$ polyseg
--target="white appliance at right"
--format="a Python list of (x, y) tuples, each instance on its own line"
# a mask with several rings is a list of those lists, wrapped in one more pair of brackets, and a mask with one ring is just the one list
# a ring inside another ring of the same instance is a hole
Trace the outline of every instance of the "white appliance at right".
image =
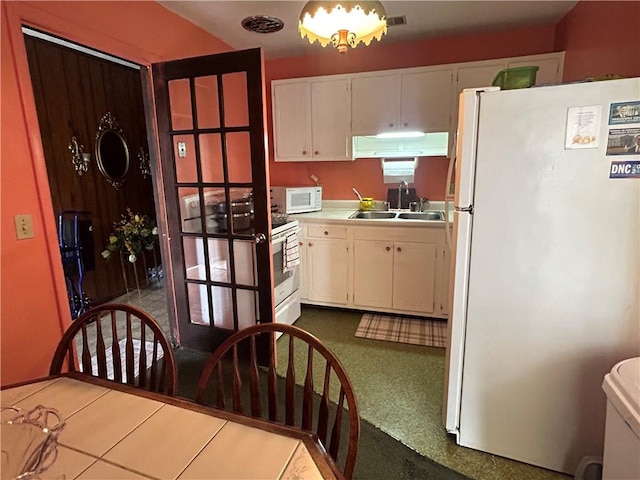
[[(455, 434), (458, 444), (557, 471), (573, 474), (580, 458), (603, 453), (606, 400), (601, 388), (602, 379), (618, 361), (640, 355), (640, 178), (609, 179), (610, 164), (615, 160), (640, 160), (640, 155), (606, 155), (608, 130), (617, 126), (608, 125), (611, 103), (640, 101), (640, 78), (501, 91), (491, 88), (461, 93), (455, 172), (455, 206), (452, 248), (451, 304), (446, 367), (444, 418), (447, 431)], [(591, 107), (600, 105), (602, 118), (593, 143), (597, 148), (565, 149), (568, 120), (573, 107)]]

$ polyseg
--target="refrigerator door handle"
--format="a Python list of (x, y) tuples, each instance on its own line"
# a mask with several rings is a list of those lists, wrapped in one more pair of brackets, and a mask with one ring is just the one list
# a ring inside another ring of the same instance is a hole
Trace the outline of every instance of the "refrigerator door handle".
[[(447, 248), (450, 253), (452, 246), (451, 222), (449, 220), (449, 203), (455, 203), (454, 192), (451, 191), (451, 184), (453, 177), (453, 173), (455, 168), (456, 158), (455, 154), (450, 158), (446, 180), (445, 191), (445, 224), (446, 242)], [(457, 143), (457, 137), (456, 140)]]
[(445, 210), (444, 214), (445, 218), (445, 235), (447, 248), (450, 253), (452, 246), (451, 223), (449, 220), (449, 201), (448, 197), (445, 197)]
[(475, 213), (474, 212), (473, 205), (471, 205), (467, 207), (455, 207), (455, 211), (459, 212), (463, 212), (471, 214)]

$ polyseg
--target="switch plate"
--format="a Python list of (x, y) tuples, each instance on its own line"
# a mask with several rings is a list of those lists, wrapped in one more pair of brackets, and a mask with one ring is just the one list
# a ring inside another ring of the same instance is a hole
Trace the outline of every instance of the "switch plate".
[(187, 156), (186, 147), (186, 143), (183, 141), (178, 141), (177, 145), (178, 147), (178, 157), (180, 158), (184, 158)]
[(24, 239), (33, 238), (34, 236), (32, 223), (32, 219), (31, 215), (16, 215), (15, 218), (16, 233), (18, 239)]

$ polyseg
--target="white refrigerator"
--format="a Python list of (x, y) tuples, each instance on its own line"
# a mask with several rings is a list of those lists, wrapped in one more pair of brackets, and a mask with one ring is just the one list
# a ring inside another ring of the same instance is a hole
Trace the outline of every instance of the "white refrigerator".
[(640, 355), (640, 178), (610, 178), (613, 162), (625, 161), (636, 174), (640, 155), (626, 153), (622, 144), (640, 130), (640, 116), (620, 120), (614, 111), (617, 103), (640, 108), (640, 78), (500, 91), (492, 87), (461, 93), (456, 155), (453, 233), (451, 242), (452, 266), (444, 412), (444, 423), (460, 445), (573, 475), (580, 458), (603, 453), (606, 397), (601, 387), (604, 377), (618, 361)]

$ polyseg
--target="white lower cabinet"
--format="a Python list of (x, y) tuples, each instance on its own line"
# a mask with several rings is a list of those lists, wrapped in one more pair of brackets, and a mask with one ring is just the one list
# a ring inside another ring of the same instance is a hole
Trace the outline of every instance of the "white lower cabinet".
[(444, 229), (433, 226), (402, 228), (395, 226), (385, 226), (371, 227), (341, 223), (305, 224), (301, 220), (301, 299), (305, 303), (392, 313), (400, 313), (441, 318), (447, 317), (448, 277), (449, 266), (445, 246)]
[(302, 299), (313, 303), (335, 305), (346, 305), (348, 301), (348, 295), (349, 289), (348, 276), (350, 272), (349, 265), (349, 255), (347, 237), (347, 231), (346, 227), (323, 225), (309, 225), (302, 228), (306, 231), (306, 238), (301, 238), (300, 243), (303, 243), (301, 261), (301, 276), (304, 276), (303, 280)]
[(354, 306), (368, 308), (373, 307), (427, 314), (435, 313), (436, 278), (437, 270), (437, 245), (433, 243), (388, 242), (357, 240), (354, 243), (354, 293), (353, 300)]
[(393, 283), (394, 257), (393, 244), (382, 241), (368, 241), (356, 240), (354, 244), (354, 290), (353, 301), (355, 306), (387, 308), (391, 308), (393, 304)]

